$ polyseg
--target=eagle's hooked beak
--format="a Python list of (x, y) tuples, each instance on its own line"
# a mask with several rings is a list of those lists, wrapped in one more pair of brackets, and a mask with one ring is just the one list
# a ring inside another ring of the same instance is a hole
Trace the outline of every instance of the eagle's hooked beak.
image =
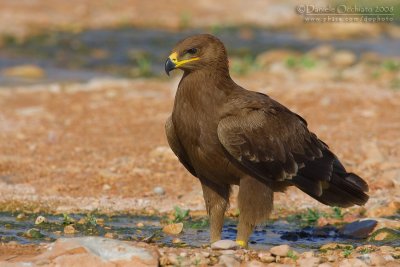
[(169, 72), (187, 63), (193, 61), (201, 59), (198, 57), (190, 58), (178, 61), (178, 54), (177, 52), (173, 52), (168, 58), (165, 63), (165, 70), (168, 76), (169, 74)]
[(166, 61), (165, 64), (165, 70), (167, 75), (169, 76), (169, 72), (175, 69), (176, 68), (176, 64), (173, 61), (173, 59), (172, 61), (170, 56)]

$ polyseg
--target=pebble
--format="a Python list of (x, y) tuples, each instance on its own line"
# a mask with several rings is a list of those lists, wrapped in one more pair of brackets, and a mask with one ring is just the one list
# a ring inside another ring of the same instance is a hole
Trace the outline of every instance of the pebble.
[(183, 228), (183, 223), (176, 223), (174, 224), (170, 224), (163, 227), (163, 229), (162, 229), (164, 233), (172, 235), (176, 235), (182, 232)]
[(210, 253), (208, 252), (203, 252), (205, 251), (201, 252), (202, 256), (204, 256), (206, 258), (210, 257)]
[(348, 67), (352, 65), (356, 62), (356, 55), (350, 51), (344, 50), (339, 50), (341, 51), (337, 51), (332, 57), (332, 64), (338, 67)]
[(176, 238), (172, 239), (172, 241), (173, 244), (178, 244), (182, 243), (182, 240), (179, 238)]
[(73, 225), (68, 225), (64, 227), (64, 233), (67, 234), (73, 234), (77, 232), (75, 228), (74, 229)]
[(223, 266), (230, 267), (238, 267), (240, 266), (240, 262), (235, 259), (232, 255), (223, 255), (219, 257), (219, 264), (222, 264)]
[(290, 250), (290, 246), (285, 244), (283, 245), (275, 246), (270, 249), (270, 252), (274, 255), (286, 257)]
[(18, 220), (22, 220), (26, 219), (26, 215), (23, 213), (21, 213), (17, 215), (16, 219)]
[(376, 226), (378, 222), (375, 220), (362, 220), (360, 221), (356, 221), (345, 225), (341, 228), (339, 229), (339, 233), (344, 236), (354, 238), (362, 239), (368, 237), (371, 232), (373, 231)]
[(259, 253), (258, 256), (262, 262), (266, 263), (270, 263), (275, 261), (275, 257), (270, 254), (272, 253)]
[(35, 225), (38, 225), (42, 223), (46, 222), (46, 218), (43, 216), (38, 216), (35, 221)]
[(106, 238), (114, 239), (118, 238), (118, 234), (109, 232), (108, 232), (103, 236)]
[(104, 225), (105, 222), (103, 218), (97, 218), (96, 220), (96, 224), (101, 225), (99, 226), (104, 226)]
[(136, 224), (136, 227), (140, 228), (144, 227), (144, 224), (141, 222), (140, 222)]
[(156, 195), (164, 195), (165, 193), (165, 191), (163, 187), (159, 186), (158, 186), (154, 188), (153, 191)]
[(37, 79), (42, 78), (46, 75), (45, 71), (41, 68), (37, 66), (33, 65), (19, 65), (21, 66), (17, 66), (3, 69), (2, 74), (9, 77), (16, 77), (33, 79)]
[(213, 249), (217, 249), (224, 250), (234, 249), (238, 247), (238, 245), (235, 241), (229, 240), (220, 240), (211, 244), (211, 248)]

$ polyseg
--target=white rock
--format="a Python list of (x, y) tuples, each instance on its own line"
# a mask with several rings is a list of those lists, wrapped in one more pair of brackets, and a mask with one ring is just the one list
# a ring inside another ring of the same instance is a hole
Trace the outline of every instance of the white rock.
[(270, 249), (270, 251), (273, 255), (282, 256), (287, 256), (287, 255), (290, 250), (290, 246), (285, 244), (283, 245), (275, 246)]
[(43, 216), (38, 216), (35, 221), (35, 225), (38, 225), (42, 223), (46, 222), (46, 218)]
[(225, 250), (234, 249), (238, 247), (238, 245), (235, 241), (229, 240), (220, 240), (211, 244), (211, 248), (214, 249), (218, 249)]
[(153, 191), (155, 194), (160, 195), (164, 195), (165, 193), (165, 191), (163, 187), (159, 186), (158, 186), (154, 188)]

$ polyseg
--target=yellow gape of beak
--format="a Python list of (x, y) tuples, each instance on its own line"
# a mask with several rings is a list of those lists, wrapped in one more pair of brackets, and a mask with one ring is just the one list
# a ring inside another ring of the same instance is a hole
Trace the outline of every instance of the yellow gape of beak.
[(165, 70), (168, 75), (170, 71), (183, 65), (187, 63), (193, 61), (201, 59), (198, 57), (186, 59), (180, 61), (179, 62), (177, 58), (179, 53), (175, 52), (170, 55), (165, 63)]
[(177, 58), (178, 54), (179, 53), (175, 52), (173, 53), (169, 56), (169, 59), (174, 63), (176, 68), (185, 64), (192, 61), (199, 60), (200, 58), (198, 57), (187, 59), (179, 61), (178, 60)]

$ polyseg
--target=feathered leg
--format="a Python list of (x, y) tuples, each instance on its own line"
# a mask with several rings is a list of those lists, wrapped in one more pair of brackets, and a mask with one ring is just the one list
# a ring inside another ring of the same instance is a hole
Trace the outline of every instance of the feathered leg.
[(238, 199), (238, 204), (240, 212), (237, 239), (237, 243), (243, 247), (247, 247), (248, 240), (253, 231), (255, 226), (260, 223), (267, 220), (272, 209), (273, 203), (273, 192), (270, 187), (254, 178), (250, 177), (245, 177), (240, 180), (240, 185)]
[(229, 203), (230, 185), (220, 185), (216, 184), (202, 178), (201, 183), (205, 202), (208, 215), (209, 214), (211, 243), (212, 243), (221, 239), (221, 234), (224, 221), (224, 215)]

